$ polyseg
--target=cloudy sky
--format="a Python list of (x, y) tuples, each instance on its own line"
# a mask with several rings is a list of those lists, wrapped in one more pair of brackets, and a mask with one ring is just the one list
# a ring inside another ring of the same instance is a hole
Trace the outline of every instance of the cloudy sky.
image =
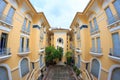
[(52, 28), (53, 27), (58, 27), (65, 28), (69, 28), (72, 21), (77, 11), (78, 12), (82, 12), (87, 5), (90, 0), (30, 0), (31, 4), (34, 6), (38, 13), (39, 12), (44, 12), (45, 15), (48, 21)]

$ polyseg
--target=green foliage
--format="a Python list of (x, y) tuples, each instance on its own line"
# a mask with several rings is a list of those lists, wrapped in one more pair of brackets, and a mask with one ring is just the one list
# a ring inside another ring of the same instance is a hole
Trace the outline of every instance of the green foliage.
[(69, 51), (65, 53), (67, 54), (65, 55), (67, 59), (68, 58), (72, 57), (72, 54), (73, 56), (72, 52)]
[(81, 72), (74, 64), (73, 69), (75, 72), (77, 76), (79, 76)]
[(52, 54), (55, 49), (53, 46), (50, 46), (45, 48), (46, 55), (48, 55)]
[(53, 63), (55, 59), (59, 59), (62, 58), (62, 52), (61, 48), (57, 49), (54, 48), (56, 47), (50, 46), (48, 47), (46, 47), (45, 51), (46, 53), (45, 60), (47, 64), (52, 63)]
[(68, 66), (69, 65), (73, 64), (72, 63), (72, 59), (73, 55), (72, 52), (68, 52), (70, 51), (66, 52), (65, 56), (66, 56)]

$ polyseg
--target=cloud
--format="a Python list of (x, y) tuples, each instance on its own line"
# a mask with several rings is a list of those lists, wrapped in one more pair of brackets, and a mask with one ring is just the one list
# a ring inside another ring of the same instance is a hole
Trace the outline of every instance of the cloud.
[(69, 28), (72, 21), (77, 11), (78, 12), (82, 12), (87, 5), (90, 0), (30, 0), (31, 4), (34, 6), (38, 13), (39, 12), (44, 12), (45, 15), (47, 19), (51, 26), (52, 27), (56, 27)]

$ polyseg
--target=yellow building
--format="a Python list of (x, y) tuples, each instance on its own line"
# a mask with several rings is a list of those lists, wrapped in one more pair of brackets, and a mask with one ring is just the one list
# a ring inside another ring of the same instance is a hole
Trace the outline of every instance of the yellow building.
[[(0, 13), (0, 40), (1, 38), (0, 45), (0, 70), (4, 72), (0, 74), (0, 75), (2, 78), (2, 79), (0, 78), (0, 80), (25, 80), (26, 78), (33, 69), (40, 69), (38, 68), (40, 65), (40, 68), (44, 67), (44, 53), (45, 47), (49, 45), (48, 42), (48, 31), (50, 26), (45, 17), (44, 13), (37, 13), (28, 0), (21, 0), (23, 1), (15, 0), (0, 0), (0, 8), (1, 6)], [(38, 77), (40, 75), (39, 73)]]
[[(62, 47), (64, 52), (65, 53), (68, 51), (72, 51), (74, 52), (75, 62), (76, 66), (82, 71), (82, 75), (83, 80), (120, 80), (120, 76), (119, 78), (120, 72), (120, 0), (91, 0), (90, 2), (82, 13), (81, 12), (77, 12), (70, 26), (71, 29), (67, 29), (59, 28), (51, 29), (51, 28), (43, 12), (37, 13), (36, 11), (28, 0), (0, 0), (0, 55), (0, 80), (37, 80), (41, 74), (41, 70), (45, 67), (45, 60), (44, 62), (45, 54), (45, 47), (49, 46), (50, 45), (54, 46), (55, 48)], [(64, 53), (62, 62), (65, 62), (65, 55)]]
[[(74, 42), (75, 48), (76, 62), (77, 65), (80, 66), (81, 70), (83, 70), (87, 69), (89, 73), (91, 73), (95, 80), (119, 80), (120, 78), (116, 75), (120, 74), (120, 63), (119, 65), (120, 60), (119, 55), (120, 57), (120, 36), (119, 23), (120, 17), (119, 19), (120, 13), (120, 9), (119, 11), (120, 4), (119, 6), (120, 0), (91, 0), (87, 7), (85, 9), (82, 13), (78, 12), (76, 14), (72, 23), (70, 27), (74, 33)], [(80, 35), (80, 38), (77, 36)]]

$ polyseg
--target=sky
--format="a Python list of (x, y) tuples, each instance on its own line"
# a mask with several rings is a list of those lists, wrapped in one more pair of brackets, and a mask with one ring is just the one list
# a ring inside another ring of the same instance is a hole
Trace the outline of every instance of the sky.
[(72, 22), (75, 16), (76, 12), (83, 12), (85, 8), (89, 2), (91, 0), (30, 0), (31, 4), (33, 5), (37, 12), (44, 12), (45, 15), (51, 27), (56, 28), (64, 28), (69, 29), (70, 25)]

